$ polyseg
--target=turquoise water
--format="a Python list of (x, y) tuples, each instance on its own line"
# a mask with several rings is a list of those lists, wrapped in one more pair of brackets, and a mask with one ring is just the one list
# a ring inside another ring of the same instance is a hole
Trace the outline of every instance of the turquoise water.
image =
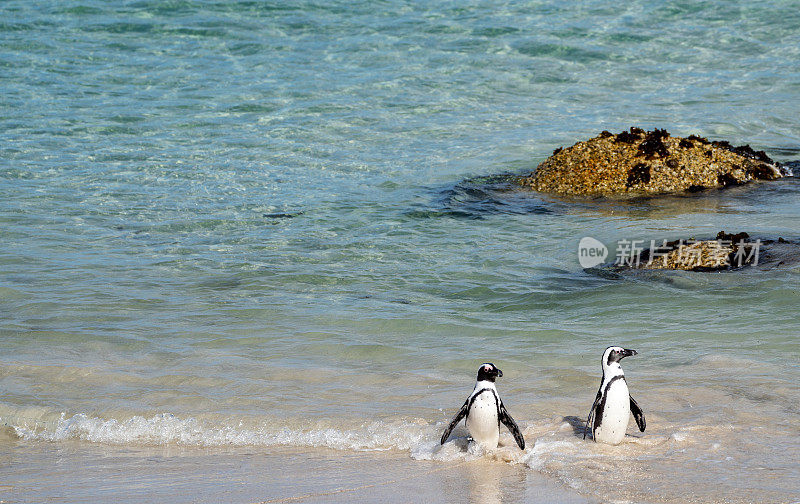
[[(764, 502), (782, 502), (797, 489), (797, 406), (800, 402), (797, 267), (715, 274), (663, 272), (617, 276), (582, 270), (577, 262), (577, 243), (586, 235), (610, 245), (619, 240), (713, 236), (721, 229), (767, 238), (800, 238), (797, 178), (697, 195), (622, 202), (564, 201), (516, 190), (494, 175), (530, 172), (557, 147), (634, 125), (751, 144), (783, 162), (800, 159), (800, 12), (794, 2), (579, 2), (566, 7), (556, 2), (6, 2), (0, 8), (0, 412), (9, 443), (74, 440), (113, 445), (161, 444), (330, 447), (341, 450), (407, 450), (413, 459), (460, 459), (431, 445), (471, 388), (478, 364), (492, 360), (506, 372), (500, 387), (531, 445), (563, 429), (563, 418), (588, 414), (599, 377), (598, 357), (607, 344), (624, 344), (641, 352), (626, 364), (632, 391), (646, 410), (652, 442), (627, 448), (640, 460), (656, 460), (665, 489), (634, 494), (632, 500), (687, 499), (690, 460), (734, 503), (749, 483), (728, 480), (729, 471), (773, 478), (760, 490)], [(566, 434), (550, 448), (514, 459), (590, 496), (601, 471), (582, 471), (584, 445)], [(739, 439), (765, 426), (763, 453)], [(682, 399), (677, 387), (689, 381), (698, 400)], [(711, 470), (703, 457), (715, 442), (720, 455)], [(615, 454), (591, 452), (613, 467)], [(686, 424), (699, 438), (685, 442)], [(654, 472), (644, 461), (639, 475)]]

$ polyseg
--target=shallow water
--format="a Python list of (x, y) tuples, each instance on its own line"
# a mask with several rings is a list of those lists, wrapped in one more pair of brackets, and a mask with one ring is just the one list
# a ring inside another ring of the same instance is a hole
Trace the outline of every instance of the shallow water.
[[(0, 444), (46, 464), (40, 448), (70, 446), (63, 456), (75, 461), (99, 446), (113, 451), (178, 446), (215, 456), (232, 446), (268, 455), (284, 449), (403, 454), (408, 464), (454, 464), (480, 458), (546, 477), (593, 500), (641, 502), (798, 502), (800, 347), (797, 343), (798, 266), (719, 273), (584, 271), (577, 262), (579, 239), (590, 235), (612, 248), (621, 239), (659, 240), (747, 230), (753, 237), (800, 239), (797, 178), (686, 196), (624, 201), (568, 201), (518, 191), (502, 175), (529, 172), (556, 147), (634, 125), (751, 144), (783, 162), (800, 159), (798, 13), (791, 2), (579, 3), (567, 10), (558, 3), (385, 3), (11, 2), (0, 4), (0, 403)], [(442, 430), (472, 388), (476, 368), (488, 360), (505, 371), (497, 387), (528, 440), (526, 453), (509, 447), (484, 455), (467, 446), (463, 429), (442, 449), (436, 444)], [(600, 379), (599, 355), (612, 342), (640, 351), (623, 363), (632, 393), (647, 414), (648, 429), (617, 448), (594, 445), (579, 433)], [(12, 461), (0, 464), (0, 475), (13, 487), (27, 469)], [(523, 500), (542, 483), (534, 477), (505, 501)]]

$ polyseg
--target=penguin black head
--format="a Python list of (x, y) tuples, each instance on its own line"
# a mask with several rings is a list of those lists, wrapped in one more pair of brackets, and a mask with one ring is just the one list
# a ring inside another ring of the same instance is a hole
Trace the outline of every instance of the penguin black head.
[(477, 375), (477, 381), (486, 381), (495, 382), (497, 377), (503, 377), (503, 372), (491, 363), (484, 363), (479, 367)]
[(636, 355), (637, 353), (635, 350), (627, 349), (617, 346), (609, 346), (605, 351), (603, 355), (602, 362), (604, 367), (612, 365), (614, 363), (618, 363), (624, 358), (628, 356)]

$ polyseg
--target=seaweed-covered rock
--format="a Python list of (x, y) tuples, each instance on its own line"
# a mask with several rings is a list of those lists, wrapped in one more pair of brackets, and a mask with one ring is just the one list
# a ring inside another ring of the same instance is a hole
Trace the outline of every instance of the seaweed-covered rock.
[(721, 231), (714, 240), (677, 240), (643, 252), (647, 259), (639, 264), (639, 268), (656, 269), (674, 269), (696, 271), (720, 270), (750, 265), (758, 262), (758, 254), (761, 242), (750, 242), (748, 233), (727, 234)]
[(537, 191), (567, 195), (592, 196), (658, 194), (700, 190), (744, 184), (754, 180), (775, 180), (789, 173), (762, 151), (755, 151), (747, 145), (735, 147), (727, 142), (715, 142), (693, 135), (685, 138), (673, 137), (665, 130), (657, 129), (648, 132), (638, 128), (631, 128), (616, 135), (605, 131), (596, 137), (567, 148), (559, 148), (529, 176), (520, 178), (520, 183)]

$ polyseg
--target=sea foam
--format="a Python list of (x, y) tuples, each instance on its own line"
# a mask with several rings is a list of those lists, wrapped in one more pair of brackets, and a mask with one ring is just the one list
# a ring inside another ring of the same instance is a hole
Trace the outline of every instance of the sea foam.
[(284, 426), (275, 427), (272, 422), (264, 421), (259, 425), (252, 426), (236, 420), (214, 421), (190, 417), (182, 418), (170, 413), (162, 413), (149, 417), (135, 415), (125, 419), (103, 418), (80, 413), (70, 416), (63, 412), (55, 421), (25, 419), (9, 416), (0, 419), (21, 439), (56, 442), (66, 440), (80, 440), (93, 443), (121, 445), (164, 445), (171, 444), (201, 447), (232, 446), (255, 446), (320, 447), (340, 450), (373, 451), (395, 450), (408, 451), (412, 459), (442, 461), (469, 460), (481, 457), (509, 463), (525, 463), (528, 453), (519, 450), (510, 435), (501, 436), (500, 446), (493, 450), (484, 450), (464, 436), (454, 436), (442, 446), (439, 439), (445, 423), (430, 423), (417, 419), (366, 422), (356, 426), (320, 427), (303, 428)]
[(167, 412), (149, 417), (135, 415), (124, 420), (108, 419), (82, 414), (68, 416), (63, 412), (56, 422), (28, 421), (10, 418), (2, 420), (22, 439), (32, 440), (57, 441), (75, 439), (96, 443), (124, 445), (151, 445), (174, 444), (190, 446), (278, 446), (321, 447), (350, 450), (409, 450), (419, 446), (436, 433), (433, 426), (410, 422), (370, 422), (353, 429), (327, 428), (294, 429), (289, 427), (273, 428), (266, 422), (255, 428), (245, 427), (242, 422), (233, 421), (217, 423), (190, 418), (181, 418)]

